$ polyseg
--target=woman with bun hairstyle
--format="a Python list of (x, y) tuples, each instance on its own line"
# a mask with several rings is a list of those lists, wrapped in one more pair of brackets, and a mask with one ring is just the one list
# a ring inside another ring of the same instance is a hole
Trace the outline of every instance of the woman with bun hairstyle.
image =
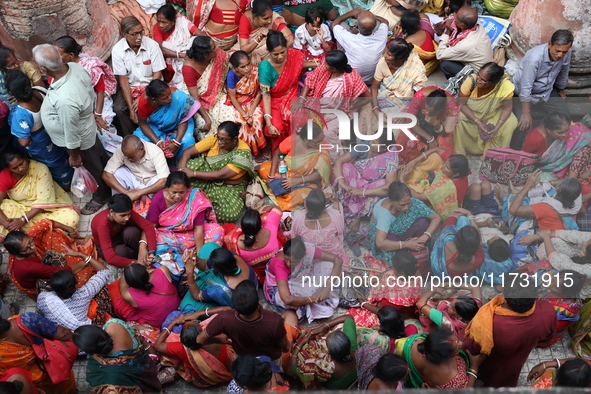
[(141, 343), (136, 339), (134, 331), (129, 325), (120, 319), (112, 318), (106, 322), (102, 328), (92, 325), (82, 326), (75, 330), (72, 340), (79, 349), (87, 354), (86, 380), (94, 392), (99, 394), (116, 393), (161, 392), (161, 385), (157, 377), (158, 370), (155, 362), (149, 357)]
[(281, 370), (269, 357), (265, 356), (255, 357), (251, 355), (245, 355), (236, 359), (232, 366), (232, 376), (234, 380), (230, 383), (227, 389), (226, 393), (237, 393), (257, 391), (266, 392), (281, 392), (290, 391), (290, 386), (288, 382), (283, 379)]
[(176, 287), (172, 283), (170, 271), (164, 266), (149, 270), (142, 264), (129, 264), (123, 271), (123, 275), (120, 279), (119, 287), (121, 295), (114, 302), (114, 308), (117, 315), (128, 321), (132, 320), (142, 324), (148, 324), (154, 327), (160, 327), (170, 313), (178, 308), (180, 301)]
[[(354, 104), (357, 97), (370, 97), (370, 92), (359, 73), (350, 66), (346, 55), (343, 51), (335, 50), (326, 53), (323, 63), (307, 76), (304, 89), (299, 100), (302, 105), (308, 97), (316, 99), (306, 101), (306, 106), (316, 109), (325, 108), (337, 108), (348, 114)], [(327, 123), (326, 142), (340, 146), (340, 141), (338, 137), (338, 121), (335, 115), (327, 114), (323, 116)], [(331, 154), (335, 160), (340, 154), (340, 150), (332, 149)], [(323, 99), (321, 105), (320, 98), (334, 98), (330, 100)]]

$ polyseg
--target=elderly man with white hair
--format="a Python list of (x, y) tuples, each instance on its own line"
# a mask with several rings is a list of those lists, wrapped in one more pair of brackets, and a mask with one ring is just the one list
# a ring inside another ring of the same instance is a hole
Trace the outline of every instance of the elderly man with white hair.
[(56, 146), (65, 147), (69, 154), (69, 162), (72, 167), (78, 167), (83, 166), (93, 175), (99, 186), (92, 198), (81, 211), (82, 214), (93, 214), (107, 202), (111, 195), (111, 190), (102, 178), (102, 172), (107, 163), (109, 158), (102, 144), (97, 137), (97, 130), (94, 115), (94, 104), (95, 96), (89, 73), (82, 66), (76, 63), (63, 63), (59, 52), (53, 45), (43, 44), (33, 48), (33, 57), (43, 73), (53, 78), (41, 108), (41, 118), (46, 130), (52, 141)]

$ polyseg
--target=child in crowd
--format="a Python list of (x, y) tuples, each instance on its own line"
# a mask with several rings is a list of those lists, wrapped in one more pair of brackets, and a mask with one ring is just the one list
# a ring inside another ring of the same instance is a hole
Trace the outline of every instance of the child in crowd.
[(334, 48), (329, 27), (323, 22), (325, 16), (321, 8), (315, 7), (311, 7), (306, 11), (305, 18), (305, 24), (298, 27), (295, 33), (295, 40), (292, 48), (301, 50), (305, 56), (305, 60), (318, 60), (323, 58), (324, 54)]

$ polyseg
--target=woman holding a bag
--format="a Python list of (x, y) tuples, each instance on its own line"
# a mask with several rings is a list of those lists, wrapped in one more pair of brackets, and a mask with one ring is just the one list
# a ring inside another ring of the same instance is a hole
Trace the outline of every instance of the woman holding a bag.
[[(8, 369), (18, 367), (27, 371), (31, 374), (33, 385), (47, 393), (78, 393), (72, 367), (74, 356), (69, 366), (66, 360), (60, 367), (70, 369), (69, 376), (61, 382), (54, 384), (49, 373), (42, 368), (42, 362), (36, 355), (33, 345), (43, 345), (43, 339), (59, 341), (71, 341), (73, 333), (69, 329), (57, 325), (38, 314), (29, 312), (6, 320), (0, 318), (0, 374), (4, 374)], [(60, 361), (53, 358), (50, 361)]]

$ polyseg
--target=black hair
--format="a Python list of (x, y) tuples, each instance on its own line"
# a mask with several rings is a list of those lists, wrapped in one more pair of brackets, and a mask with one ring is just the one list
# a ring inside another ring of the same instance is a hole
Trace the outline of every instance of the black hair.
[(240, 66), (240, 63), (242, 59), (247, 58), (248, 60), (249, 56), (248, 53), (244, 51), (240, 50), (235, 52), (231, 55), (229, 59), (229, 63), (234, 67), (236, 67)]
[(288, 256), (295, 260), (299, 260), (303, 258), (306, 252), (306, 248), (304, 243), (300, 236), (287, 240), (283, 247), (283, 253)]
[(219, 273), (224, 276), (233, 276), (237, 275), (238, 268), (236, 257), (228, 250), (223, 248), (219, 248), (212, 251), (210, 255), (209, 260), (213, 269)]
[(157, 10), (156, 15), (160, 15), (167, 19), (168, 21), (175, 22), (177, 13), (175, 7), (170, 4), (166, 4), (162, 6)]
[(578, 298), (581, 291), (584, 285), (586, 280), (586, 276), (577, 272), (573, 270), (568, 269), (566, 270), (561, 270), (559, 273), (559, 281), (558, 279), (559, 287), (562, 292), (562, 296), (565, 298)]
[(287, 41), (283, 34), (283, 33), (280, 32), (275, 30), (270, 30), (267, 34), (266, 45), (268, 51), (271, 52), (276, 48), (278, 47), (282, 47), (287, 48)]
[(252, 15), (255, 17), (260, 17), (264, 16), (266, 12), (270, 10), (272, 11), (273, 10), (272, 5), (268, 0), (254, 0), (251, 5), (252, 9)]
[(5, 68), (7, 64), (8, 56), (11, 55), (15, 56), (15, 55), (14, 51), (10, 48), (3, 46), (0, 43), (0, 69), (4, 69)]
[(9, 93), (13, 96), (19, 101), (28, 102), (34, 97), (30, 79), (22, 71), (18, 70), (14, 70), (6, 73), (6, 87)]
[(244, 243), (246, 247), (252, 247), (255, 243), (256, 239), (256, 235), (260, 232), (262, 227), (262, 223), (260, 214), (257, 210), (251, 209), (247, 209), (244, 213), (241, 219), (240, 226), (245, 237), (244, 239)]
[(305, 17), (305, 23), (313, 24), (316, 23), (323, 23), (325, 18), (325, 15), (323, 10), (319, 7), (311, 7), (306, 10)]
[(574, 263), (582, 265), (586, 264), (591, 263), (591, 243), (586, 246), (585, 251), (585, 256), (575, 256), (570, 259), (574, 262)]
[(28, 236), (24, 232), (16, 231), (10, 231), (6, 236), (4, 240), (3, 244), (7, 251), (12, 255), (20, 255), (21, 251), (22, 244)]
[(511, 250), (509, 245), (506, 240), (502, 238), (498, 238), (491, 243), (488, 247), (488, 251), (489, 255), (493, 261), (499, 262), (503, 262), (507, 260), (511, 257)]
[(147, 98), (148, 97), (154, 99), (158, 99), (161, 95), (165, 93), (166, 89), (169, 89), (169, 85), (165, 82), (159, 79), (153, 79), (147, 86), (145, 90)]
[(144, 291), (146, 295), (150, 294), (154, 286), (150, 281), (149, 274), (145, 266), (140, 264), (129, 264), (124, 268), (123, 272), (125, 280), (130, 287), (140, 290)]
[(18, 380), (14, 380), (12, 381), (6, 381), (0, 382), (0, 394), (20, 394), (22, 391), (24, 386), (22, 382)]
[(232, 303), (234, 308), (239, 314), (244, 315), (250, 315), (254, 313), (258, 309), (259, 305), (259, 296), (257, 291), (256, 286), (252, 281), (248, 280), (244, 280), (238, 284), (232, 293)]
[(307, 219), (318, 219), (326, 209), (326, 198), (323, 191), (320, 189), (312, 189), (308, 195), (305, 200), (305, 206), (307, 211), (306, 216)]
[(401, 38), (394, 38), (386, 44), (387, 50), (398, 60), (402, 60), (406, 61), (409, 57), (412, 51), (413, 51), (414, 45), (408, 42)]
[(332, 331), (326, 338), (326, 343), (328, 352), (334, 361), (341, 362), (349, 362), (353, 360), (353, 356), (351, 354), (351, 342), (347, 335), (340, 331)]
[(418, 352), (424, 355), (428, 362), (437, 365), (444, 363), (454, 356), (456, 349), (454, 342), (450, 342), (449, 340), (453, 333), (447, 328), (438, 328), (438, 329), (429, 333), (424, 341), (418, 344), (417, 347)]
[(373, 373), (375, 377), (386, 383), (391, 384), (396, 383), (406, 377), (409, 371), (408, 365), (405, 359), (399, 355), (391, 353), (387, 353), (382, 355), (379, 360), (373, 368)]
[(537, 289), (534, 285), (534, 280), (528, 281), (508, 281), (504, 289), (504, 296), (506, 304), (509, 308), (511, 310), (518, 313), (524, 313), (530, 310), (534, 306), (537, 299)]
[(480, 234), (478, 230), (472, 226), (467, 226), (460, 228), (457, 233), (455, 238), (456, 248), (459, 253), (457, 257), (457, 262), (460, 264), (464, 264), (470, 262), (478, 250), (481, 245), (481, 239)]
[(180, 171), (172, 171), (167, 178), (165, 185), (165, 188), (168, 188), (174, 185), (180, 184), (186, 186), (184, 187), (190, 188), (190, 181), (188, 176), (184, 172)]
[(454, 154), (449, 157), (450, 166), (452, 173), (457, 174), (461, 177), (467, 176), (470, 172), (469, 163), (467, 159), (464, 155), (458, 154)]
[(402, 274), (407, 277), (415, 274), (417, 270), (418, 266), (418, 262), (414, 255), (406, 250), (400, 250), (396, 251), (392, 258), (392, 267)]
[(488, 62), (482, 66), (480, 70), (483, 71), (486, 75), (489, 83), (493, 84), (497, 84), (501, 79), (505, 73), (505, 69), (501, 66), (494, 62)]
[(578, 358), (566, 361), (558, 370), (556, 376), (555, 387), (571, 387), (588, 388), (591, 384), (591, 365), (584, 359)]
[(305, 141), (308, 140), (312, 140), (320, 135), (323, 131), (321, 127), (315, 122), (312, 122), (312, 138), (308, 138), (308, 126), (307, 124), (296, 131), (296, 133), (301, 139)]
[(574, 40), (574, 37), (572, 33), (568, 30), (564, 29), (560, 29), (560, 30), (555, 31), (551, 37), (551, 45), (565, 45), (572, 44)]
[(71, 270), (61, 270), (52, 274), (50, 278), (50, 284), (53, 291), (62, 299), (67, 299), (71, 298), (76, 291), (76, 286), (77, 282), (75, 277)]
[(578, 179), (573, 177), (565, 177), (562, 181), (556, 188), (556, 192), (555, 199), (562, 203), (563, 207), (566, 209), (570, 209), (574, 208), (576, 199), (581, 195), (581, 185)]
[(208, 36), (196, 36), (193, 40), (190, 48), (186, 52), (186, 56), (191, 59), (199, 61), (202, 61), (209, 56), (212, 51), (211, 45), (212, 39)]
[(378, 311), (377, 316), (379, 321), (380, 327), (380, 331), (387, 335), (390, 338), (396, 339), (405, 337), (405, 326), (404, 319), (402, 315), (397, 309), (390, 305), (382, 306)]
[(133, 204), (129, 196), (125, 194), (115, 194), (109, 199), (108, 206), (109, 209), (116, 213), (120, 213), (127, 212), (132, 210)]
[(271, 380), (273, 375), (271, 365), (267, 362), (262, 362), (252, 355), (243, 355), (236, 358), (232, 365), (232, 376), (234, 380), (239, 386), (253, 390), (259, 389)]
[(406, 197), (410, 197), (411, 193), (409, 187), (404, 183), (400, 181), (395, 181), (390, 184), (388, 188), (388, 199), (392, 201), (399, 201)]
[(326, 63), (331, 67), (335, 69), (340, 72), (347, 73), (352, 73), (352, 67), (348, 63), (348, 59), (346, 55), (343, 51), (337, 50), (333, 50), (326, 53), (325, 58)]
[(187, 324), (185, 323), (182, 327), (180, 335), (180, 342), (186, 347), (192, 350), (197, 350), (201, 349), (203, 345), (196, 341), (197, 336), (201, 333), (202, 329), (198, 324)]
[(455, 309), (458, 315), (465, 321), (471, 321), (479, 310), (478, 304), (474, 298), (466, 296), (458, 296), (456, 298)]
[(461, 8), (467, 4), (466, 0), (450, 0), (449, 6), (452, 13), (456, 13)]
[(17, 150), (13, 148), (8, 149), (2, 153), (2, 168), (7, 168), (10, 166), (10, 162), (16, 159), (24, 159), (28, 160), (28, 159), (25, 154), (21, 151)]
[(433, 108), (437, 112), (442, 111), (447, 105), (447, 95), (443, 89), (435, 88), (425, 99), (425, 105)]
[(420, 15), (418, 11), (413, 9), (408, 9), (404, 11), (400, 19), (400, 25), (402, 32), (409, 36), (416, 34), (420, 29)]
[(571, 120), (569, 114), (561, 112), (556, 112), (552, 111), (548, 115), (544, 117), (543, 122), (545, 128), (552, 131), (559, 130), (565, 123), (570, 126)]
[(11, 329), (11, 322), (1, 317), (0, 318), (0, 334), (3, 334)]
[(68, 35), (60, 37), (56, 39), (53, 45), (57, 47), (62, 49), (65, 53), (72, 54), (79, 56), (82, 51), (82, 46), (72, 37)]
[(229, 121), (223, 121), (218, 127), (218, 131), (224, 131), (233, 139), (238, 137), (240, 133), (240, 130), (242, 126), (241, 123), (237, 122)]
[(111, 353), (114, 345), (112, 339), (107, 332), (95, 325), (84, 325), (76, 329), (72, 338), (75, 345), (82, 351), (88, 354), (92, 354), (107, 355)]

